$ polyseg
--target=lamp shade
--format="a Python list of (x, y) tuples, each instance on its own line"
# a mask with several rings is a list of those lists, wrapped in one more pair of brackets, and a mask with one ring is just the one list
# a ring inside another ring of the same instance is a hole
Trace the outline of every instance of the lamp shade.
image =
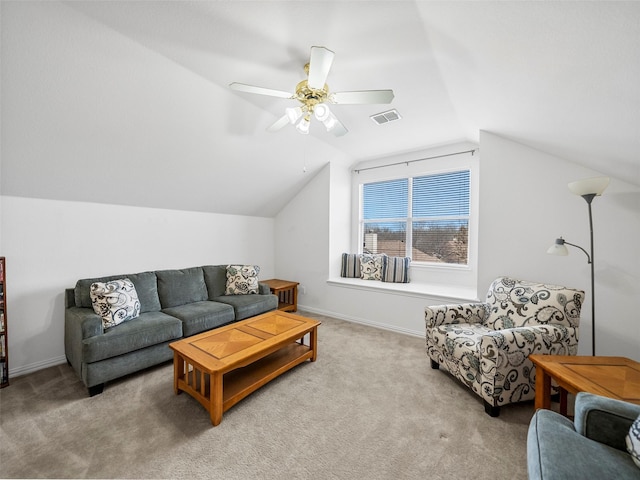
[(602, 195), (603, 191), (608, 187), (610, 181), (609, 177), (596, 177), (579, 180), (569, 183), (568, 186), (569, 190), (573, 193), (580, 196), (589, 195)]
[(567, 256), (569, 253), (567, 247), (565, 246), (565, 242), (563, 238), (558, 238), (552, 246), (547, 250), (547, 254), (562, 256)]

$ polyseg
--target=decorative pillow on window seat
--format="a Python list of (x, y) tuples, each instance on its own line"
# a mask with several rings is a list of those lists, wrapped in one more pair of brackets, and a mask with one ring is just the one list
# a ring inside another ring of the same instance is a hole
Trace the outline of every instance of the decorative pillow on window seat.
[(96, 282), (91, 285), (90, 290), (90, 295), (94, 312), (102, 318), (103, 326), (106, 329), (117, 325), (123, 322), (139, 317), (141, 305), (135, 288), (132, 282), (127, 278), (124, 279), (114, 280), (107, 282)]
[(259, 293), (259, 286), (258, 275), (260, 270), (259, 266), (245, 265), (228, 265), (226, 272), (227, 277), (225, 295), (234, 295), (257, 294)]
[(390, 257), (385, 255), (383, 258), (382, 273), (382, 282), (403, 283), (410, 283), (409, 274), (409, 269), (411, 258), (409, 257)]
[(341, 277), (348, 278), (361, 278), (361, 267), (360, 254), (353, 254), (343, 253), (342, 256), (341, 273)]
[(360, 258), (361, 270), (361, 278), (367, 280), (382, 280), (382, 267), (383, 257), (387, 256), (383, 254), (362, 254)]

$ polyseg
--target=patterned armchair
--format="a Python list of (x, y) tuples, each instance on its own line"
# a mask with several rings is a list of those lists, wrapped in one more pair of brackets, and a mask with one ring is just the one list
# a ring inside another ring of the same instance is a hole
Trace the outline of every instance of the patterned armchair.
[(535, 395), (535, 367), (527, 357), (532, 354), (576, 355), (578, 346), (578, 329), (584, 292), (560, 286), (529, 282), (504, 277), (495, 280), (491, 285), (484, 303), (431, 306), (425, 309), (427, 355), (431, 358), (431, 368), (438, 369), (440, 364), (483, 399), (486, 413), (494, 417), (499, 415), (501, 405), (533, 399)]

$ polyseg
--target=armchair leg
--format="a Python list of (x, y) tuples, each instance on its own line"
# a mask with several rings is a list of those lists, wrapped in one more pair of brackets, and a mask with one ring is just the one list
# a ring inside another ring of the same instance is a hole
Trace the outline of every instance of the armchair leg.
[(431, 368), (434, 369), (439, 369), (439, 363), (438, 363), (432, 359), (430, 359)]
[(500, 412), (500, 406), (494, 406), (490, 404), (485, 400), (483, 400), (484, 405), (485, 413), (492, 417), (498, 417)]

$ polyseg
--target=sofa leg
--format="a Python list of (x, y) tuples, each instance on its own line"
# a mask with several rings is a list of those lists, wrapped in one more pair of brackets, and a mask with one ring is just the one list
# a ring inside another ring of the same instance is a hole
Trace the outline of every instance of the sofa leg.
[(439, 369), (439, 363), (438, 363), (432, 359), (430, 359), (431, 368), (434, 369)]
[(485, 400), (483, 400), (484, 405), (485, 413), (492, 417), (498, 417), (500, 412), (500, 406), (494, 406), (490, 404)]
[(92, 397), (94, 396), (102, 393), (104, 388), (104, 384), (99, 384), (88, 388), (89, 396)]

